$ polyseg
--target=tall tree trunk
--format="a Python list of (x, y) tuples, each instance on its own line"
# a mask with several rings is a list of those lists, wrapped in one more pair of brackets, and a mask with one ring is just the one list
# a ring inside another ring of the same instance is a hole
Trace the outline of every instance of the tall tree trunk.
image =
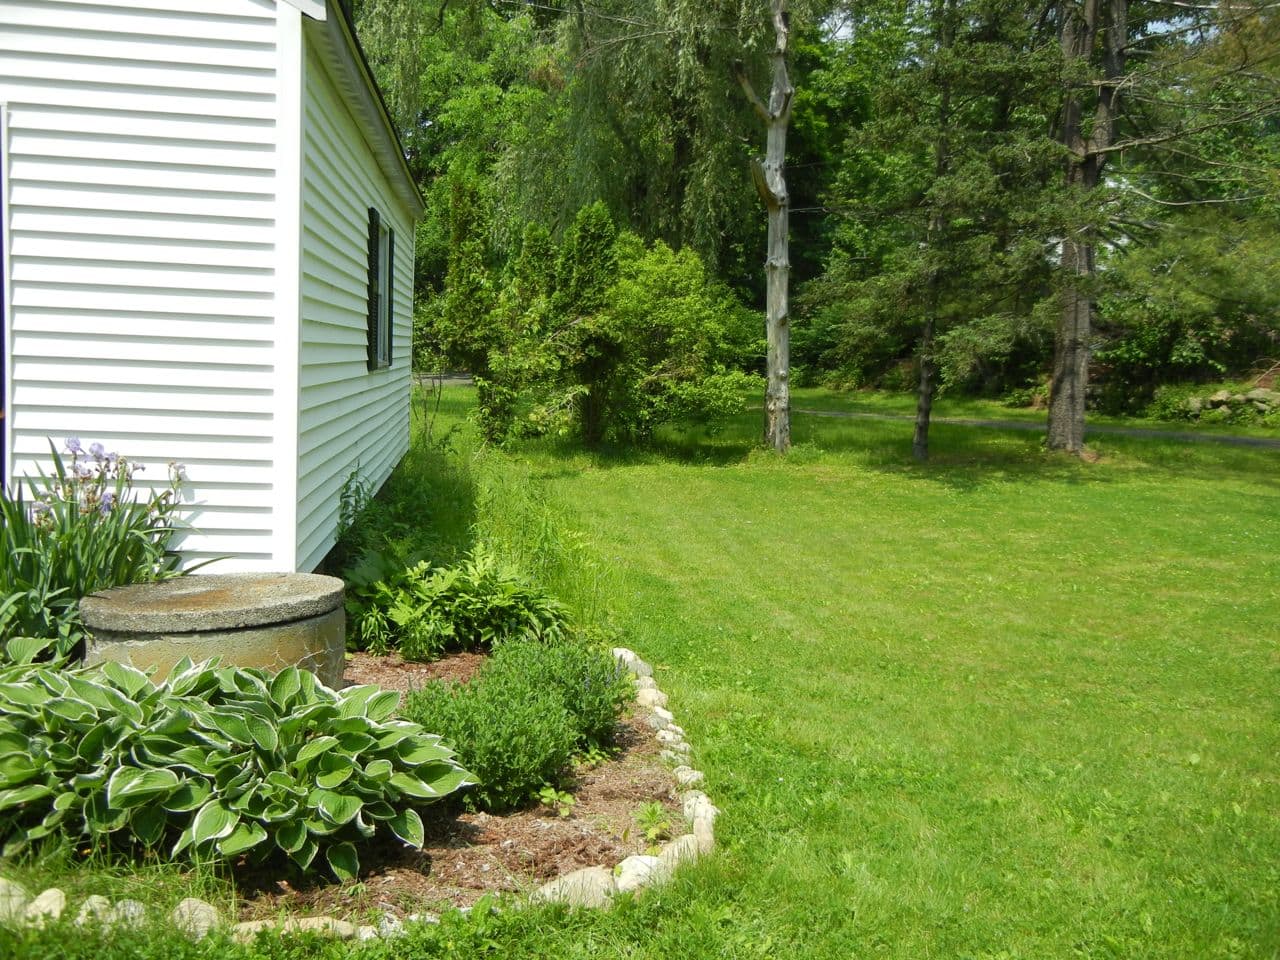
[(753, 179), (768, 212), (768, 245), (766, 263), (766, 297), (767, 383), (765, 399), (765, 444), (784, 454), (791, 446), (789, 376), (789, 198), (785, 177), (786, 141), (794, 92), (788, 73), (789, 19), (786, 0), (771, 0), (771, 14), (775, 32), (775, 47), (772, 55), (772, 81), (769, 100), (766, 105), (755, 92), (741, 63), (735, 64), (738, 81), (765, 125), (767, 133), (765, 160), (752, 165)]
[[(1065, 179), (1070, 208), (1083, 209), (1089, 193), (1097, 189), (1115, 138), (1120, 88), (1124, 79), (1128, 0), (1064, 0), (1061, 10), (1061, 46), (1065, 69), (1074, 79), (1064, 98), (1061, 139), (1069, 154)], [(1078, 455), (1083, 451), (1094, 294), (1096, 227), (1092, 218), (1067, 225), (1061, 252), (1061, 308), (1056, 330), (1048, 415), (1048, 448)], [(1101, 77), (1095, 81), (1080, 79), (1092, 57), (1099, 30), (1105, 31), (1101, 57)], [(1085, 100), (1095, 96), (1093, 116), (1087, 125), (1084, 121)]]
[[(935, 339), (939, 317), (941, 272), (939, 247), (944, 241), (945, 218), (943, 212), (935, 207), (928, 220), (926, 245), (933, 262), (929, 278), (929, 308), (922, 331), (919, 350), (919, 378), (916, 417), (912, 448), (913, 457), (921, 463), (929, 458), (929, 434), (932, 404), (936, 392), (937, 364), (935, 354)], [(948, 125), (950, 120), (951, 84), (944, 71), (941, 77), (938, 110), (938, 132), (935, 144), (935, 182), (945, 176), (949, 167), (949, 148)], [(939, 52), (949, 52), (954, 43), (954, 18), (955, 0), (937, 0), (933, 6), (932, 13)]]
[(918, 461), (927, 462), (929, 455), (928, 439), (932, 404), (936, 390), (936, 379), (937, 369), (934, 355), (935, 315), (932, 311), (926, 319), (922, 334), (920, 348), (920, 370), (915, 424), (912, 448), (913, 457)]

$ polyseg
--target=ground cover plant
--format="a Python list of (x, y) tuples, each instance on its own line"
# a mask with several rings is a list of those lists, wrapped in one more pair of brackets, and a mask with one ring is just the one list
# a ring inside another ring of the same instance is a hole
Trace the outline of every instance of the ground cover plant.
[(13, 666), (0, 671), (0, 840), (8, 857), (48, 837), (95, 849), (146, 850), (207, 862), (290, 858), (302, 871), (323, 863), (340, 878), (353, 879), (359, 870), (358, 844), (388, 830), (408, 845), (422, 846), (424, 831), (419, 809), (471, 784), (471, 777), (438, 738), (412, 723), (393, 718), (400, 696), (368, 685), (332, 692), (299, 667), (275, 673), (183, 661), (159, 684), (133, 668), (109, 661), (99, 669)]
[[(562, 545), (538, 576), (579, 618), (607, 610), (674, 698), (719, 807), (719, 852), (666, 887), (604, 914), (569, 914), (554, 908), (446, 918), (399, 941), (367, 945), (181, 943), (170, 933), (135, 945), (56, 930), (0, 933), (0, 952), (15, 956), (336, 957), (443, 957), (499, 953), (505, 957), (914, 958), (1274, 957), (1280, 946), (1280, 841), (1274, 626), (1280, 606), (1273, 571), (1280, 540), (1280, 495), (1273, 450), (1103, 436), (1091, 465), (1044, 454), (1034, 433), (937, 424), (931, 465), (914, 466), (899, 422), (797, 416), (795, 452), (786, 461), (756, 452), (758, 413), (712, 439), (696, 431), (660, 432), (656, 449), (590, 453), (544, 441), (495, 455), (455, 430), (449, 457), (416, 447), (407, 466), (429, 473), (440, 548), (462, 553), (481, 536), (510, 556), (533, 556), (535, 543)], [(463, 389), (442, 400), (441, 435), (465, 420), (473, 398)], [(52, 867), (30, 864), (31, 875), (53, 881)], [(785, 563), (761, 563), (781, 547)]]
[(424, 559), (407, 566), (387, 554), (368, 552), (347, 571), (349, 634), (354, 648), (381, 655), (395, 649), (408, 660), (433, 660), (447, 651), (487, 649), (507, 638), (526, 637), (553, 640), (563, 636), (567, 625), (565, 610), (557, 601), (484, 546), (477, 547), (454, 566), (435, 566)]

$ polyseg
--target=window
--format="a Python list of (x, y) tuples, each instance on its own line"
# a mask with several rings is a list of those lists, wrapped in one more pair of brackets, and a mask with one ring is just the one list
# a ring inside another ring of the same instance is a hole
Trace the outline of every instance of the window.
[(392, 360), (393, 302), (392, 278), (394, 263), (394, 232), (383, 222), (376, 208), (369, 208), (368, 235), (368, 271), (367, 358), (369, 371), (389, 367)]

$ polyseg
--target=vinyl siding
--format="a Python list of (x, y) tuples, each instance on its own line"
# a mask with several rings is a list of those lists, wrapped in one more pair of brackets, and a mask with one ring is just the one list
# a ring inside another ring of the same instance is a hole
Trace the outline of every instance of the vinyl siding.
[(199, 530), (182, 545), (188, 559), (230, 556), (213, 570), (271, 569), (281, 562), (273, 522), (280, 497), (293, 497), (292, 478), (274, 458), (282, 408), (292, 411), (295, 398), (278, 394), (277, 346), (280, 335), (296, 336), (291, 317), (283, 332), (276, 320), (277, 282), (274, 257), (277, 241), (277, 20), (274, 0), (224, 0), (195, 9), (186, 0), (4, 0), (0, 7), (0, 104), (7, 105), (11, 324), (10, 476), (30, 474), (48, 458), (48, 439), (76, 435), (146, 464), (145, 482), (161, 482), (170, 459), (188, 464), (191, 521)]
[[(408, 448), (413, 249), (411, 220), (394, 197), (324, 63), (309, 45), (304, 57), (302, 219), (302, 271), (298, 471), (298, 570), (313, 569), (333, 544), (337, 527), (339, 492), (354, 469), (375, 488), (380, 487)], [(369, 207), (375, 207), (395, 232), (393, 335), (393, 363), (390, 369), (366, 370), (367, 224)]]

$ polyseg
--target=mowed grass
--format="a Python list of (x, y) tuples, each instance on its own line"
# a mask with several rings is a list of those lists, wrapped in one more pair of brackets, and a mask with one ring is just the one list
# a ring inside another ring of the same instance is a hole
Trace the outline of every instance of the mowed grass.
[[(1042, 453), (1035, 433), (935, 425), (932, 464), (910, 462), (910, 423), (796, 416), (794, 453), (784, 461), (757, 449), (759, 414), (745, 415), (718, 436), (671, 430), (650, 449), (585, 453), (569, 444), (531, 441), (504, 452), (478, 450), (466, 420), (475, 397), (464, 388), (445, 390), (430, 442), (419, 443), (387, 491), (401, 505), (417, 497), (422, 542), (443, 559), (487, 538), (558, 592), (588, 621), (608, 621), (653, 664), (721, 810), (718, 852), (661, 889), (602, 914), (545, 909), (452, 916), (401, 941), (358, 945), (266, 941), (246, 949), (217, 940), (190, 947), (168, 933), (147, 940), (149, 955), (206, 957), (805, 958), (1272, 958), (1280, 956), (1280, 658), (1280, 455), (1276, 451), (1103, 437), (1089, 466)], [(12, 956), (108, 958), (135, 956), (140, 943), (51, 929), (11, 943)]]
[(586, 538), (614, 570), (608, 606), (634, 648), (654, 661), (722, 809), (722, 858), (695, 899), (724, 902), (781, 956), (991, 957), (1273, 957), (1280, 948), (1280, 810), (1277, 643), (1280, 633), (1280, 454), (1115, 437), (1100, 445), (1101, 463), (1084, 465), (1042, 454), (1035, 434), (936, 426), (934, 464), (909, 464), (910, 425), (796, 417), (796, 454), (786, 461), (750, 451), (759, 423), (746, 416), (720, 439), (671, 434), (654, 454), (591, 455), (528, 444), (509, 459), (572, 511)]

